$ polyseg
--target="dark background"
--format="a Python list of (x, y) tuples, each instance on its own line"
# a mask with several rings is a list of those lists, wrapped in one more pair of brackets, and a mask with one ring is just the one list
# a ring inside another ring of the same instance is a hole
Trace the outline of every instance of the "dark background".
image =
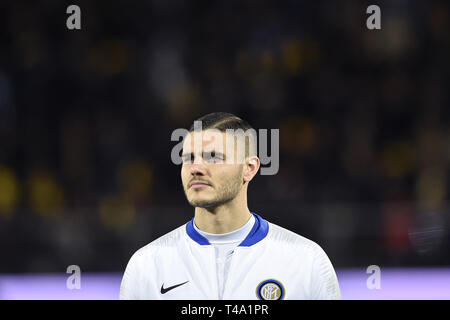
[[(280, 129), (280, 166), (277, 176), (257, 176), (249, 187), (249, 208), (266, 219), (298, 233), (322, 245), (336, 268), (367, 266), (441, 266), (450, 264), (449, 206), (450, 114), (448, 89), (450, 60), (449, 5), (447, 1), (254, 1), (45, 1), (0, 1), (0, 273), (64, 272), (68, 265), (77, 264), (84, 271), (123, 271), (133, 251), (193, 218), (193, 212), (182, 192), (179, 167), (171, 162), (170, 153), (176, 143), (169, 139), (175, 128), (188, 128), (194, 119), (214, 111), (231, 112), (249, 121), (256, 129)], [(366, 29), (366, 8), (373, 3), (381, 7), (381, 30)], [(66, 29), (66, 8), (73, 3), (81, 8), (81, 30)]]

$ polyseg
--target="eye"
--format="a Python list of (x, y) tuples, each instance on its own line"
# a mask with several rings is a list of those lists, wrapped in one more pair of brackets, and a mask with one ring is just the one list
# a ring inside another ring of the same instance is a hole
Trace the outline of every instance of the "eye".
[(191, 152), (191, 154), (187, 154), (183, 155), (182, 159), (183, 163), (188, 164), (190, 164), (194, 162), (194, 156)]
[(219, 163), (223, 162), (223, 155), (219, 153), (213, 151), (210, 153), (204, 153), (203, 158), (204, 156), (204, 160), (210, 163)]

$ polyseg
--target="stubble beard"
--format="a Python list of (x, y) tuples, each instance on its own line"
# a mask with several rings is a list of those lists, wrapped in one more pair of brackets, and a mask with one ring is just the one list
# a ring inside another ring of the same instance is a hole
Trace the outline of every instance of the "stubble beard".
[(240, 191), (242, 186), (242, 177), (243, 175), (242, 172), (236, 176), (232, 179), (228, 180), (227, 182), (220, 185), (216, 188), (216, 196), (212, 199), (189, 199), (187, 191), (184, 187), (186, 197), (190, 205), (194, 207), (205, 208), (212, 208), (217, 207), (231, 201), (236, 198)]

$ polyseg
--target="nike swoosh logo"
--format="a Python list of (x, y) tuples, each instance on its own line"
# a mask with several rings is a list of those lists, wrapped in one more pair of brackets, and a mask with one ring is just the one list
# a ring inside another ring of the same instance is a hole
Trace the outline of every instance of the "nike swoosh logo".
[(176, 288), (187, 283), (188, 282), (190, 281), (187, 281), (176, 285), (175, 285), (165, 288), (164, 287), (164, 282), (162, 285), (160, 290), (162, 295), (163, 294), (164, 294), (171, 290)]

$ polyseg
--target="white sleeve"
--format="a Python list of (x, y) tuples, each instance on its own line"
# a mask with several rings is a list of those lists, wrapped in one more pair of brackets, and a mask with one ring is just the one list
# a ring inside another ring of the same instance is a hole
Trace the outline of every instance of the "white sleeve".
[(155, 283), (155, 277), (156, 267), (154, 263), (153, 252), (147, 247), (143, 247), (134, 253), (130, 259), (125, 270), (121, 283), (119, 299), (122, 300), (147, 300), (160, 299), (159, 289), (157, 287)]
[(341, 295), (338, 280), (334, 269), (331, 262), (326, 254), (322, 248), (318, 244), (314, 248), (314, 257), (312, 269), (311, 282), (311, 300), (341, 300)]
[(120, 292), (119, 299), (122, 300), (135, 300), (140, 298), (138, 293), (139, 287), (138, 260), (136, 252), (131, 258), (128, 263), (123, 276), (120, 288)]

